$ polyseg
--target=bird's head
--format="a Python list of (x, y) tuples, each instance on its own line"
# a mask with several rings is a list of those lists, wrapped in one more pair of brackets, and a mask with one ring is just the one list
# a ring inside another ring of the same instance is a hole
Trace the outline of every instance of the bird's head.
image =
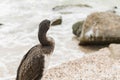
[(50, 20), (46, 20), (48, 19), (44, 20), (39, 24), (39, 30), (44, 33), (45, 32), (47, 32), (50, 27), (50, 22), (51, 24)]

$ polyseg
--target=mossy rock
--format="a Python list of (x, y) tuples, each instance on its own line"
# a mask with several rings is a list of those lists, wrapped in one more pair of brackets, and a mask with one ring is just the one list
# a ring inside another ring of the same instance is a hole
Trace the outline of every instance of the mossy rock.
[(59, 19), (56, 19), (53, 21), (51, 25), (53, 26), (62, 24), (62, 18), (57, 18)]
[(84, 21), (81, 21), (74, 23), (72, 27), (73, 33), (75, 35), (78, 37), (80, 36), (82, 29), (82, 28)]

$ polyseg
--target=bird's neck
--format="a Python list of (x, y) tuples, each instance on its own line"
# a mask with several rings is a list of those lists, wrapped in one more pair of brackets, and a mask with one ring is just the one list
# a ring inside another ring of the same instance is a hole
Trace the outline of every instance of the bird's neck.
[(43, 33), (39, 32), (38, 35), (39, 40), (42, 46), (49, 46), (50, 44), (50, 42), (47, 38), (46, 33)]

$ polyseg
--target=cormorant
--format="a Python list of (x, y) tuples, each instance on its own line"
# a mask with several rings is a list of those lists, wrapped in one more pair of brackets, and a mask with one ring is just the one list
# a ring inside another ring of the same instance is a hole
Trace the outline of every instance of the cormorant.
[(48, 58), (46, 57), (53, 53), (55, 43), (53, 39), (54, 38), (48, 37), (47, 38), (46, 34), (50, 27), (50, 21), (48, 20), (44, 20), (40, 23), (39, 27), (38, 36), (38, 38), (41, 44), (39, 44), (31, 48), (23, 58), (18, 68), (17, 72), (17, 76), (16, 80), (41, 80), (41, 79), (43, 75), (44, 70), (46, 65), (46, 60), (44, 59)]

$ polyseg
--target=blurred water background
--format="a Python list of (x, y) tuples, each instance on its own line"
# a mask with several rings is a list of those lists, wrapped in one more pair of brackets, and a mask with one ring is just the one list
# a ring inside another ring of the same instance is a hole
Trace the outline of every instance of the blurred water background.
[[(48, 33), (48, 35), (53, 37), (55, 39), (56, 45), (55, 50), (52, 56), (51, 57), (49, 68), (53, 67), (60, 64), (74, 59), (83, 57), (86, 54), (82, 51), (81, 51), (78, 45), (78, 41), (76, 40), (74, 35), (72, 33), (72, 25), (77, 21), (84, 20), (90, 13), (98, 11), (110, 11), (115, 10), (119, 15), (120, 13), (120, 0), (1, 0), (0, 3), (0, 23), (4, 25), (0, 25), (0, 80), (14, 80), (18, 66), (22, 58), (27, 52), (30, 48), (39, 43), (37, 36), (38, 30), (38, 26), (41, 21), (45, 19), (49, 19), (52, 20), (57, 17), (61, 16), (63, 21), (61, 25), (56, 26), (52, 27), (51, 28)], [(69, 6), (65, 8), (59, 9), (59, 7), (54, 10), (52, 9), (57, 6), (61, 6), (64, 5), (74, 5), (73, 7)], [(90, 6), (92, 7), (83, 7), (77, 6), (75, 5), (85, 4)], [(113, 8), (117, 7), (117, 9)]]

